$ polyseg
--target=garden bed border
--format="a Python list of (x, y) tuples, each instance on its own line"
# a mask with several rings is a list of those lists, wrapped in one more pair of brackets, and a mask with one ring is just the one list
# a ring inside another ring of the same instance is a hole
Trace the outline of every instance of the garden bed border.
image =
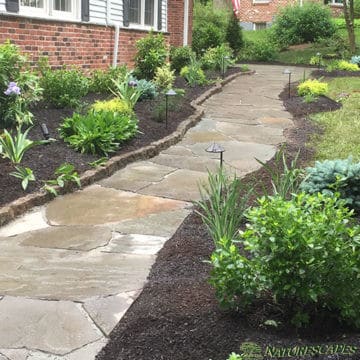
[[(211, 88), (190, 103), (194, 109), (194, 113), (181, 123), (173, 133), (159, 140), (153, 142), (149, 145), (122, 155), (115, 156), (109, 159), (104, 166), (85, 171), (80, 177), (81, 185), (82, 188), (90, 185), (102, 179), (110, 176), (131, 163), (136, 161), (149, 159), (157, 155), (162, 151), (179, 142), (190, 128), (196, 125), (201, 119), (204, 113), (204, 107), (200, 105), (212, 95), (221, 91), (222, 87), (239, 76), (244, 75), (252, 75), (256, 71), (247, 71), (233, 74), (218, 82)], [(0, 226), (3, 226), (34, 207), (42, 205), (54, 199), (53, 195), (41, 190), (25, 196), (5, 205), (0, 208)], [(69, 184), (63, 188), (55, 187), (59, 195), (63, 195), (79, 189), (73, 184)]]

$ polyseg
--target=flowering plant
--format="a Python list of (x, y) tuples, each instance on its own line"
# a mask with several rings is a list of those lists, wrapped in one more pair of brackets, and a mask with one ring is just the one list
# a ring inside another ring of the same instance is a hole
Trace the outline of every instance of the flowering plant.
[(4, 91), (4, 94), (8, 96), (11, 95), (19, 95), (21, 94), (21, 90), (20, 89), (17, 85), (16, 82), (10, 82), (6, 91)]

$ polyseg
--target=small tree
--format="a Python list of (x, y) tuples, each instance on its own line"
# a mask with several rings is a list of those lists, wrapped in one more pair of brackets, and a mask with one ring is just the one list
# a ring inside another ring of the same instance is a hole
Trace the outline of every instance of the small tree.
[(239, 51), (243, 45), (243, 41), (242, 32), (237, 16), (233, 13), (228, 22), (226, 30), (226, 40), (229, 44), (234, 53), (234, 54), (238, 54)]

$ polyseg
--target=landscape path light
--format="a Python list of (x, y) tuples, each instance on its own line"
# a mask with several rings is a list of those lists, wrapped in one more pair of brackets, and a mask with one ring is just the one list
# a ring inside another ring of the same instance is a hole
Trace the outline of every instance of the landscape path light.
[(317, 55), (318, 63), (318, 70), (320, 70), (321, 64), (321, 59), (322, 61), (321, 56), (322, 54), (319, 52), (317, 52), (316, 57)]
[(176, 96), (177, 94), (173, 89), (169, 89), (165, 94), (165, 102), (166, 100), (165, 107), (165, 126), (167, 130), (168, 124), (168, 97), (171, 96)]
[(222, 76), (223, 80), (225, 76), (225, 61), (230, 59), (230, 57), (228, 56), (223, 56), (222, 61)]
[(49, 140), (50, 136), (48, 129), (45, 123), (43, 123), (40, 125), (41, 129), (43, 135), (46, 140)]
[(214, 142), (214, 143), (204, 150), (209, 153), (213, 153), (220, 154), (220, 166), (222, 169), (223, 163), (223, 154), (225, 151), (225, 149), (220, 145)]
[(291, 95), (291, 75), (292, 73), (290, 69), (286, 69), (283, 71), (283, 75), (284, 74), (289, 76), (288, 85), (288, 96), (290, 99)]

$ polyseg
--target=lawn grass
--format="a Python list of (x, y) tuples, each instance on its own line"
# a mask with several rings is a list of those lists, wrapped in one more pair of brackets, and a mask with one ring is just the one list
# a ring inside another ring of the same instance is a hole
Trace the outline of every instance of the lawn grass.
[(360, 160), (360, 77), (354, 78), (337, 78), (328, 82), (329, 84), (328, 96), (336, 100), (343, 98), (342, 102), (343, 107), (336, 111), (316, 114), (310, 118), (324, 129), (324, 134), (314, 136), (310, 145), (316, 149), (315, 160), (336, 159), (344, 159), (352, 156), (354, 160)]

